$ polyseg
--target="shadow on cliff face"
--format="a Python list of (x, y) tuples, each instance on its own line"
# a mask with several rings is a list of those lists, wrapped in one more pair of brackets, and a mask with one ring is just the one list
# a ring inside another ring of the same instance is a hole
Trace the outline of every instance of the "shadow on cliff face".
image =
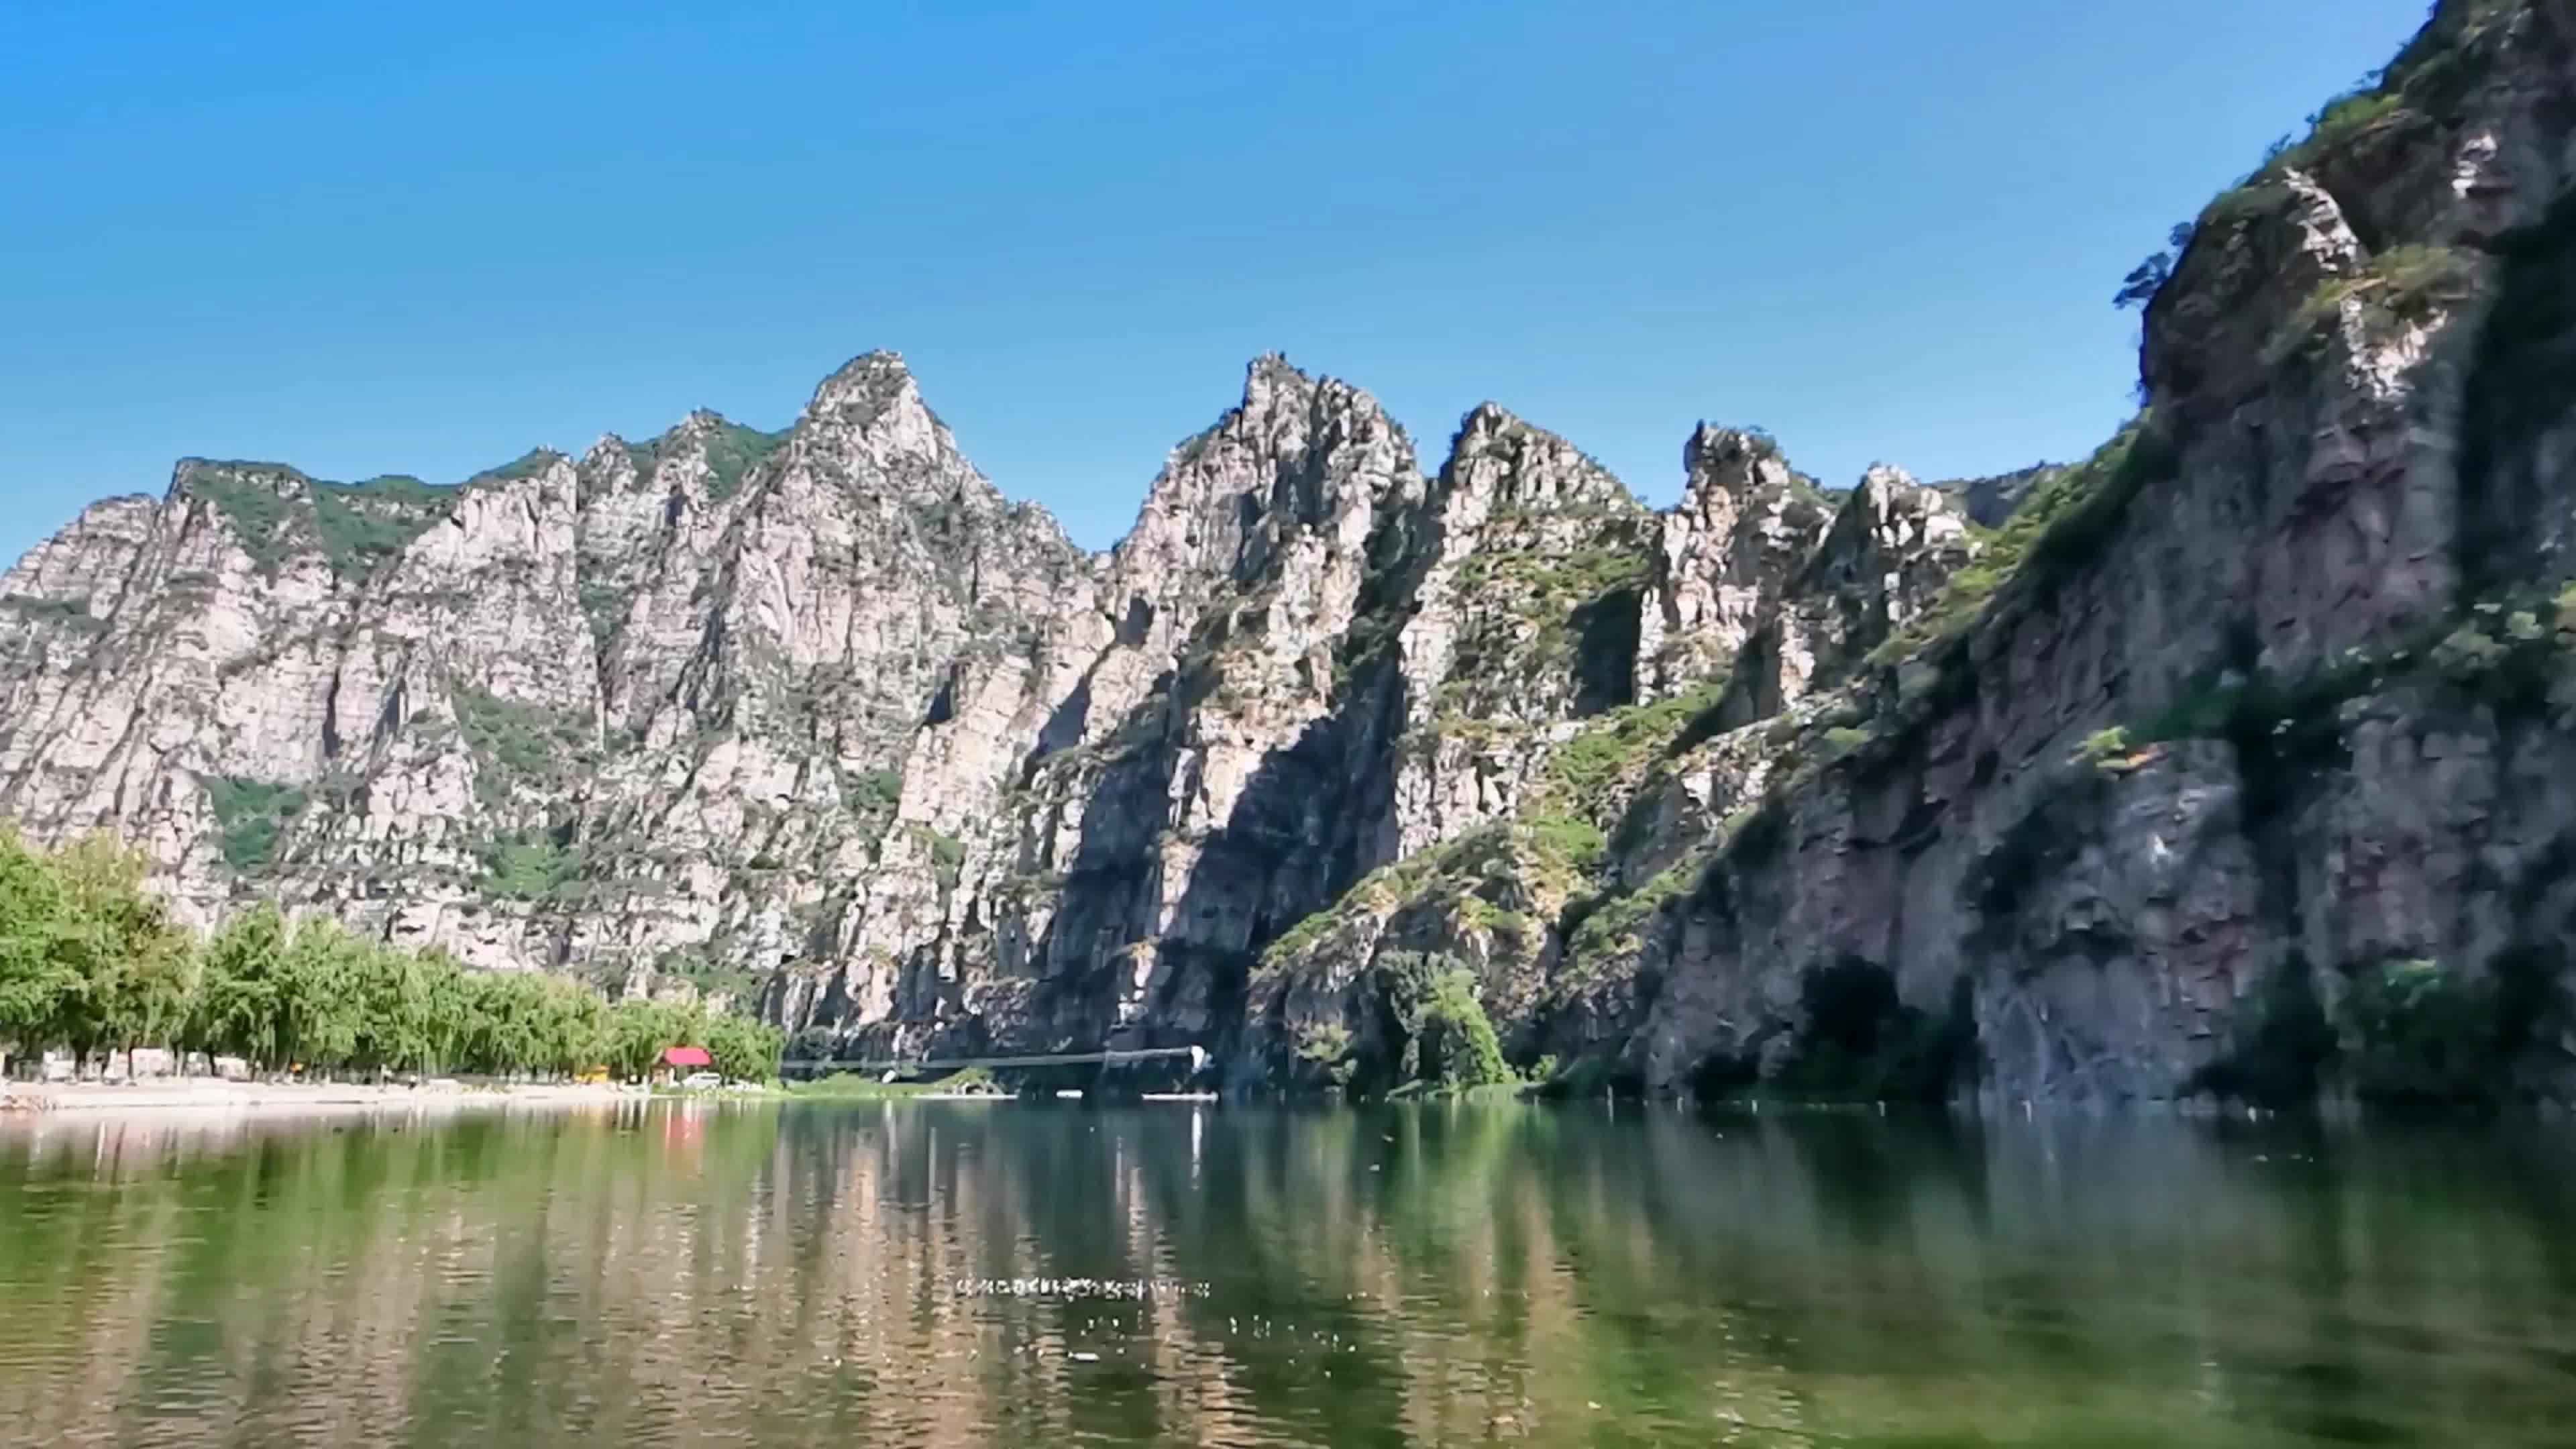
[(2540, 224), (2499, 237), (2491, 248), (2497, 260), (2496, 289), (2462, 392), (2458, 470), (2460, 498), (2456, 543), (2458, 575), (2463, 594), (2474, 597), (2508, 583), (2567, 576), (2563, 551), (2570, 541), (2564, 521), (2565, 476), (2545, 441), (2576, 423), (2576, 407), (2564, 383), (2576, 361), (2576, 246), (2576, 192), (2560, 199)]
[[(1394, 858), (1395, 735), (1406, 712), (1406, 685), (1400, 672), (1388, 667), (1361, 686), (1335, 715), (1309, 726), (1292, 746), (1267, 757), (1245, 788), (1225, 827), (1206, 842), (1197, 870), (1178, 904), (1158, 994), (1147, 1006), (1148, 1033), (1157, 1037), (1195, 1037), (1220, 1059), (1234, 1055), (1243, 1034), (1249, 977), (1263, 949), (1303, 918), (1330, 905), (1371, 870)], [(1205, 1023), (1200, 1034), (1187, 1030), (1191, 1021)]]
[[(1404, 718), (1405, 686), (1398, 671), (1373, 671), (1335, 714), (1309, 724), (1292, 743), (1265, 755), (1222, 826), (1204, 840), (1165, 929), (1158, 922), (1166, 882), (1162, 860), (1175, 786), (1194, 789), (1197, 754), (1188, 741), (1193, 706), (1173, 706), (1160, 742), (1110, 767), (1085, 814), (1079, 844), (1064, 883), (1062, 908), (1039, 955), (1047, 964), (1035, 1014), (1054, 1046), (1137, 1048), (1200, 1044), (1221, 1059), (1240, 1041), (1249, 975), (1263, 948), (1297, 921), (1323, 908), (1393, 854), (1394, 749), (1389, 723)], [(1129, 957), (1142, 947), (1154, 955), (1136, 999), (1124, 1000)]]
[(1575, 636), (1576, 716), (1585, 718), (1636, 703), (1636, 664), (1646, 598), (1640, 589), (1627, 588), (1600, 595), (1575, 608), (1568, 622)]

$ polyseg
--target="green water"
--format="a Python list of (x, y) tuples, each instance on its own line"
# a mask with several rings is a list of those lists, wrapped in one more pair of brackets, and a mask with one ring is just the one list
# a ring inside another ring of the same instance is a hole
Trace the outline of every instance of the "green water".
[(1966, 1124), (1834, 1114), (1706, 1118), (1667, 1109), (1452, 1107), (1329, 1112), (912, 1103), (722, 1107), (665, 1104), (433, 1118), (43, 1120), (0, 1125), (0, 1443), (37, 1445), (774, 1446), (1177, 1444), (2554, 1445), (2576, 1444), (2576, 1142), (2543, 1129), (2370, 1135), (2149, 1120)]

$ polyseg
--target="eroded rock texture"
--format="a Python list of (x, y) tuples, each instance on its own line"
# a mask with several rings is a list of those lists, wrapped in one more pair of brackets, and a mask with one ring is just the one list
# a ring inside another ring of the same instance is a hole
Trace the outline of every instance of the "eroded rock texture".
[(854, 360), (776, 435), (697, 413), (656, 440), (529, 456), (458, 486), (323, 483), (276, 464), (182, 462), (165, 497), (101, 502), (0, 580), (0, 807), (45, 839), (108, 826), (142, 841), (197, 918), (265, 893), (496, 968), (576, 971), (611, 989), (716, 991), (801, 1033), (805, 1049), (859, 1053), (1203, 1043), (1237, 1085), (1350, 1081), (1400, 1048), (1379, 983), (1390, 960), (1463, 971), (1509, 1048), (1655, 1088), (1827, 1080), (1824, 1048), (1881, 1075), (1841, 1082), (2049, 1099), (2169, 1098), (2249, 1071), (2285, 1001), (2325, 1020), (2385, 962), (2422, 959), (2518, 1011), (2509, 1071), (2531, 1091), (2576, 1093), (2564, 994), (2576, 887), (2576, 653), (2575, 459), (2576, 3), (2453, 0), (2371, 91), (2210, 207), (2146, 318), (2141, 418), (2090, 462), (1930, 488), (1889, 467), (1827, 494), (1758, 433), (1702, 425), (1683, 448), (1681, 502), (1654, 512), (1573, 445), (1490, 404), (1468, 415), (1435, 468), (1364, 391), (1260, 358), (1235, 409), (1171, 454), (1123, 543), (1094, 557), (980, 477), (890, 353)]

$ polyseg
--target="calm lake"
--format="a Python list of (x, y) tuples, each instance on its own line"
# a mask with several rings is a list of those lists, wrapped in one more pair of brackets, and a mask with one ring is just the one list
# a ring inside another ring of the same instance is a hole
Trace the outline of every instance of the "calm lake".
[(2576, 1443), (2576, 1143), (2548, 1128), (2391, 1134), (2098, 1118), (1972, 1123), (1828, 1113), (1703, 1116), (1667, 1108), (1460, 1106), (1327, 1111), (952, 1104), (637, 1105), (438, 1117), (42, 1119), (0, 1124), (0, 1442), (31, 1445), (786, 1446), (1163, 1444), (2552, 1445)]

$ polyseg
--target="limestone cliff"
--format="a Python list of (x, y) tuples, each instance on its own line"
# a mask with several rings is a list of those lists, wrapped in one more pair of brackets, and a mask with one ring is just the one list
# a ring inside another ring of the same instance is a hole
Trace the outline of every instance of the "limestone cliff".
[(576, 971), (615, 991), (713, 991), (797, 1030), (803, 1052), (1202, 1043), (1236, 1085), (1384, 1081), (1410, 1028), (1387, 983), (1461, 971), (1513, 1059), (1648, 1087), (2066, 1099), (2443, 1091), (2412, 1031), (2433, 1017), (2519, 1090), (2576, 1097), (2566, 941), (2576, 918), (2576, 590), (2576, 399), (2559, 382), (2576, 333), (2576, 0), (2451, 0), (2387, 73), (2209, 207), (2145, 314), (2142, 415), (2087, 463), (1927, 488), (1890, 466), (1826, 494), (1762, 434), (1701, 425), (1683, 447), (1681, 502), (1656, 512), (1571, 444), (1490, 404), (1469, 414), (1434, 468), (1367, 393), (1260, 358), (1235, 409), (1171, 453), (1123, 542), (1095, 557), (977, 475), (894, 355), (854, 360), (777, 434), (697, 413), (654, 440), (531, 455), (460, 484), (322, 482), (280, 465), (184, 461), (165, 496), (101, 502), (0, 580), (0, 807), (44, 838), (110, 825), (146, 843), (190, 913), (268, 894), (493, 967)]

